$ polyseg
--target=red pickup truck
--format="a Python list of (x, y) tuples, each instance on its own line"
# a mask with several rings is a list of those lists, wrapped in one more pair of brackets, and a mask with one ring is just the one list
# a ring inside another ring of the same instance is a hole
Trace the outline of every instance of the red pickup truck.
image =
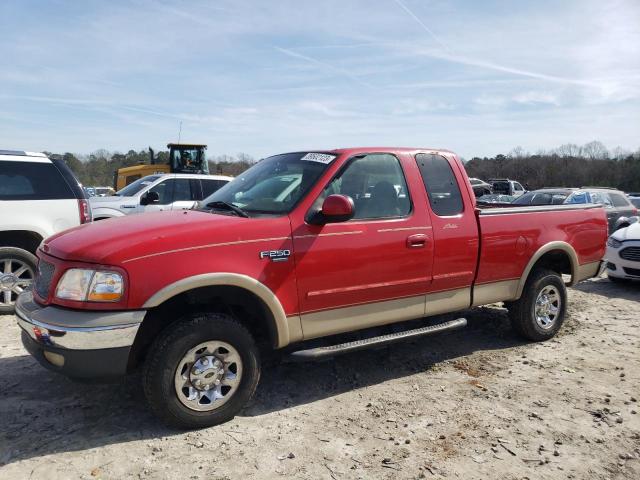
[(465, 326), (464, 318), (396, 333), (322, 345), (309, 340), (401, 322), (505, 301), (516, 333), (536, 342), (553, 337), (563, 323), (567, 300), (565, 282), (571, 285), (599, 273), (607, 236), (606, 214), (600, 205), (582, 205), (479, 209), (461, 161), (450, 151), (406, 148), (353, 148), (336, 150), (288, 153), (266, 158), (203, 201), (197, 210), (157, 213), (113, 219), (72, 229), (47, 239), (38, 250), (39, 264), (33, 290), (20, 296), (15, 309), (25, 348), (45, 366), (72, 377), (95, 378), (121, 376), (142, 365), (144, 390), (152, 409), (168, 423), (184, 427), (201, 427), (221, 423), (233, 417), (253, 395), (260, 377), (260, 348), (289, 349), (298, 359), (311, 359)]

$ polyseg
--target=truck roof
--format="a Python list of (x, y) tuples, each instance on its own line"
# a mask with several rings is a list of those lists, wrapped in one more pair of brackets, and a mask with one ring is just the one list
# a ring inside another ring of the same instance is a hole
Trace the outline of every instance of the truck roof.
[(454, 152), (446, 149), (427, 147), (399, 147), (372, 146), (368, 147), (344, 147), (332, 149), (308, 149), (283, 153), (296, 153), (313, 152), (339, 155), (343, 154), (354, 155), (366, 153), (380, 152), (397, 153), (406, 153), (429, 152), (452, 154), (453, 156)]

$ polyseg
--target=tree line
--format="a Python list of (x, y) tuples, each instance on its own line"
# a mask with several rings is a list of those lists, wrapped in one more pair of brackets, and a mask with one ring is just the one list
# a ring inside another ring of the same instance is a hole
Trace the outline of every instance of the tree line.
[[(71, 153), (58, 154), (46, 152), (50, 157), (62, 158), (83, 185), (88, 186), (114, 186), (114, 174), (118, 169), (150, 162), (150, 155), (148, 151), (140, 151), (130, 150), (126, 153), (112, 152), (105, 150), (98, 150), (88, 155), (78, 155)], [(255, 163), (254, 158), (244, 153), (239, 153), (235, 155), (218, 155), (209, 157), (208, 161), (210, 173), (215, 174), (234, 176), (238, 175)], [(169, 156), (169, 151), (160, 151), (155, 153), (156, 163), (168, 164)]]
[(499, 154), (494, 157), (475, 157), (464, 163), (468, 176), (487, 180), (493, 178), (507, 178), (519, 181), (530, 190), (546, 187), (569, 187), (596, 186), (617, 188), (623, 191), (640, 191), (640, 148), (635, 153), (618, 148), (611, 152), (600, 142), (594, 141), (584, 145), (566, 144), (549, 151), (542, 151), (532, 154), (518, 147), (506, 154)]
[[(463, 159), (468, 175), (486, 180), (493, 178), (508, 178), (517, 180), (529, 189), (535, 189), (545, 187), (569, 187), (592, 186), (613, 187), (625, 191), (640, 191), (640, 149), (635, 152), (630, 152), (619, 148), (609, 151), (601, 142), (593, 141), (581, 146), (573, 144), (566, 144), (551, 150), (529, 153), (518, 147), (505, 154), (499, 154), (493, 157), (474, 157), (467, 161)], [(110, 152), (106, 150), (99, 150), (84, 156), (67, 153), (56, 155), (65, 161), (84, 186), (112, 186), (114, 182), (114, 172), (120, 168), (150, 162), (148, 151), (130, 150), (126, 153)], [(213, 155), (208, 160), (211, 173), (234, 176), (238, 175), (255, 163), (255, 158), (243, 153), (232, 155)], [(168, 151), (161, 151), (156, 153), (157, 163), (168, 163)]]

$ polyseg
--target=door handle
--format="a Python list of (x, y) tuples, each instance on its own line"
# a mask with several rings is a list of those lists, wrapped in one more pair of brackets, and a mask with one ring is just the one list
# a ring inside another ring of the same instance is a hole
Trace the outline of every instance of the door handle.
[(427, 234), (415, 234), (407, 237), (406, 243), (408, 248), (424, 248), (428, 239)]

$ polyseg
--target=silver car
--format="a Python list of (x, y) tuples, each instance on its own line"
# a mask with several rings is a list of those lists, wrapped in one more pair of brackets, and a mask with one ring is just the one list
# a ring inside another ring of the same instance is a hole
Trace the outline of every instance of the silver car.
[(168, 210), (185, 210), (193, 208), (197, 202), (208, 196), (232, 180), (232, 177), (217, 175), (187, 174), (156, 174), (140, 178), (109, 197), (91, 197), (89, 201), (91, 205), (94, 221), (137, 213)]

